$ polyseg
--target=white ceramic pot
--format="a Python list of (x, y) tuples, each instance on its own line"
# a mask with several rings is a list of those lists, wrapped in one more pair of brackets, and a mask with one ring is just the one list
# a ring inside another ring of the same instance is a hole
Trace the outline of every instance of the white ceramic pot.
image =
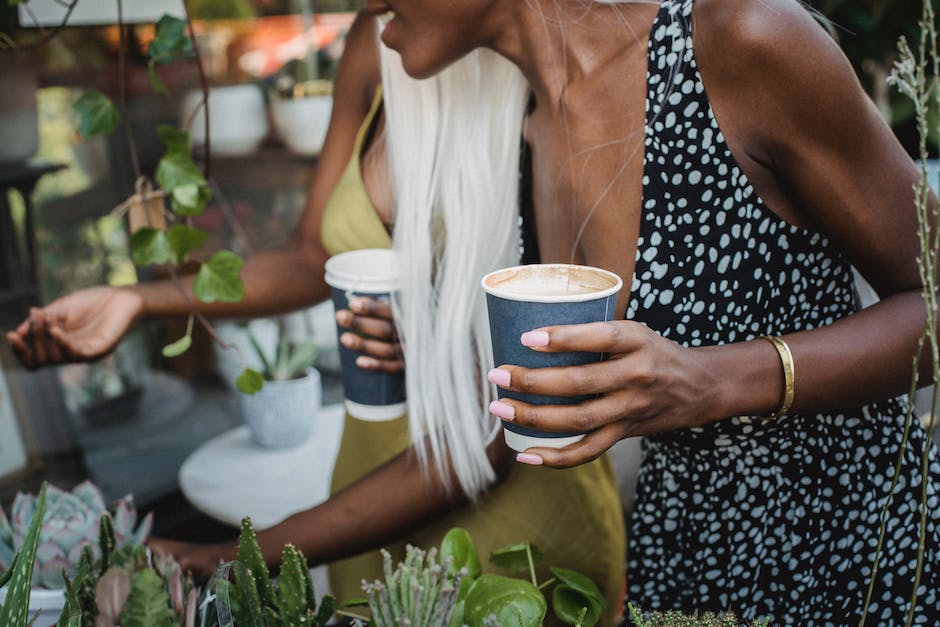
[(265, 381), (263, 389), (254, 395), (241, 394), (241, 402), (244, 419), (254, 442), (260, 446), (267, 448), (287, 448), (303, 444), (312, 435), (315, 418), (321, 407), (322, 401), (322, 384), (319, 372), (311, 367), (303, 378), (281, 381)]
[[(268, 127), (263, 94), (256, 84), (243, 84), (210, 88), (208, 101), (210, 121), (211, 145), (212, 154), (223, 156), (239, 156), (254, 153), (268, 132)], [(201, 90), (192, 90), (184, 96), (180, 111), (180, 122), (182, 127), (189, 123), (192, 146), (204, 146), (206, 137), (204, 111), (199, 107), (203, 96)]]
[[(65, 605), (65, 591), (61, 589), (53, 589), (33, 588), (30, 593), (30, 597), (28, 614), (31, 618), (36, 612), (40, 612), (33, 626), (38, 627), (52, 627), (57, 621)], [(0, 606), (5, 602), (7, 591), (7, 586), (0, 590)]]
[(277, 135), (291, 152), (303, 156), (315, 156), (320, 153), (326, 136), (332, 109), (332, 95), (318, 95), (295, 98), (276, 98), (271, 101), (271, 115)]

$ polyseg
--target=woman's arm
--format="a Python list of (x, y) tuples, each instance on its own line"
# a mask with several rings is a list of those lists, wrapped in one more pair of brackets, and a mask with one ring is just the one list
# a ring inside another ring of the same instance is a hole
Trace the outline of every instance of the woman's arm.
[[(424, 526), (467, 502), (466, 497), (460, 491), (456, 476), (449, 467), (447, 475), (455, 491), (449, 491), (434, 468), (423, 469), (412, 446), (403, 453), (347, 487), (322, 504), (294, 515), (273, 527), (257, 534), (265, 561), (273, 565), (279, 561), (284, 544), (291, 543), (298, 547), (312, 565), (325, 563), (378, 548)], [(173, 554), (184, 568), (202, 575), (211, 575), (219, 562), (235, 559), (238, 548), (234, 542), (202, 545), (155, 539), (149, 543), (156, 550)], [(505, 479), (512, 465), (512, 453), (506, 446), (502, 437), (497, 437), (488, 449), (489, 458), (498, 476), (497, 483)]]
[(192, 293), (192, 277), (184, 277), (178, 282), (167, 280), (120, 288), (97, 287), (70, 294), (31, 312), (30, 317), (6, 336), (24, 366), (34, 368), (52, 363), (94, 359), (111, 351), (135, 321), (144, 316), (161, 317), (184, 316), (194, 306), (209, 317), (249, 317), (281, 313), (310, 305), (325, 299), (329, 292), (323, 278), (325, 260), (328, 256), (320, 241), (320, 225), (323, 209), (352, 154), (357, 132), (369, 109), (375, 89), (380, 81), (373, 16), (361, 15), (355, 21), (350, 31), (335, 83), (333, 112), (324, 146), (319, 159), (303, 213), (292, 237), (284, 246), (250, 256), (241, 270), (246, 292), (244, 299), (234, 303), (202, 303)]
[[(918, 182), (918, 171), (860, 87), (847, 61), (832, 40), (792, 1), (699, 0), (694, 15), (696, 57), (714, 110), (730, 147), (758, 193), (777, 214), (794, 224), (820, 231), (854, 264), (881, 295), (880, 303), (826, 327), (785, 336), (796, 365), (794, 412), (814, 412), (854, 406), (905, 392), (909, 386), (912, 360), (925, 319), (916, 264), (917, 242), (913, 186)], [(556, 430), (597, 429), (579, 443), (562, 450), (531, 449), (547, 465), (565, 467), (591, 460), (621, 438), (704, 424), (736, 415), (768, 415), (779, 406), (784, 393), (780, 358), (770, 343), (760, 340), (710, 347), (686, 348), (662, 338), (639, 323), (623, 322), (543, 329), (533, 337), (540, 351), (586, 350), (610, 352), (610, 361), (581, 368), (532, 370), (502, 365), (509, 374), (510, 390), (568, 395), (598, 393), (598, 398), (575, 407), (534, 407), (506, 399), (496, 410), (523, 425)]]

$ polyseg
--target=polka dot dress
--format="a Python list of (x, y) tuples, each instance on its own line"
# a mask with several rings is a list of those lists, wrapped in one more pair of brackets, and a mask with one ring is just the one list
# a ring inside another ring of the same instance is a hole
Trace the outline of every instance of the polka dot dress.
[[(793, 413), (773, 421), (735, 417), (707, 426), (645, 438), (637, 501), (632, 515), (628, 557), (628, 600), (647, 609), (734, 610), (747, 619), (770, 617), (780, 625), (858, 625), (871, 574), (883, 506), (888, 496), (905, 427), (906, 400), (892, 399), (835, 413), (806, 415)], [(815, 328), (851, 314), (857, 308), (850, 266), (821, 234), (788, 224), (770, 211), (756, 194), (730, 152), (711, 109), (694, 58), (691, 33), (692, 0), (664, 0), (650, 36), (644, 180), (644, 206), (628, 318), (643, 322), (664, 336), (687, 346), (713, 345)], [(912, 596), (920, 518), (922, 450), (931, 446), (927, 483), (926, 554), (917, 599), (914, 624), (940, 625), (940, 470), (935, 449), (915, 420), (894, 492), (869, 615), (869, 625), (902, 625)]]

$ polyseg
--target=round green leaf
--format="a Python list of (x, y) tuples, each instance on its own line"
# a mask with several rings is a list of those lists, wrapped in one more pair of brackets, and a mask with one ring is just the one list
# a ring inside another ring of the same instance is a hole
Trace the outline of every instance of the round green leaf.
[(474, 579), (478, 577), (482, 570), (478, 554), (470, 534), (465, 529), (457, 527), (447, 532), (441, 543), (440, 550), (441, 563), (445, 563), (449, 556), (452, 560), (448, 571), (452, 575), (462, 568), (467, 568), (467, 578)]
[(496, 549), (490, 556), (489, 561), (498, 567), (515, 572), (525, 572), (529, 570), (529, 561), (527, 553), (527, 547), (531, 552), (532, 561), (533, 565), (537, 565), (544, 560), (544, 554), (534, 545), (527, 543), (519, 543)]
[(189, 349), (192, 343), (191, 335), (187, 334), (182, 337), (178, 340), (164, 347), (162, 351), (163, 356), (170, 358), (181, 355)]
[(236, 380), (236, 386), (238, 390), (245, 394), (252, 395), (256, 393), (262, 389), (264, 384), (264, 378), (260, 373), (250, 368), (245, 368)]
[(592, 627), (597, 624), (603, 612), (604, 607), (594, 599), (567, 585), (556, 585), (553, 591), (552, 598), (552, 606), (554, 614), (564, 623), (572, 625), (578, 625), (580, 620), (581, 627)]
[(188, 254), (203, 245), (208, 240), (208, 233), (204, 231), (182, 224), (174, 224), (166, 230), (165, 237), (168, 245), (173, 254), (174, 262), (177, 266), (182, 265), (186, 260)]
[(80, 114), (80, 131), (82, 136), (86, 138), (100, 133), (109, 134), (117, 127), (119, 120), (119, 113), (117, 107), (102, 93), (96, 89), (87, 89), (76, 101), (72, 107)]
[(238, 302), (244, 298), (244, 286), (240, 274), (244, 262), (240, 257), (228, 251), (219, 251), (202, 265), (193, 283), (193, 291), (200, 300), (207, 303), (219, 301), (224, 302)]
[(137, 266), (145, 266), (153, 264), (164, 264), (173, 260), (173, 253), (163, 232), (151, 227), (143, 227), (134, 232), (131, 236), (130, 240), (132, 259)]
[(540, 627), (545, 616), (547, 607), (545, 599), (541, 592), (528, 581), (492, 574), (482, 574), (473, 584), (468, 592), (465, 600), (464, 621), (471, 627), (483, 627), (485, 619), (491, 615), (495, 616), (498, 623), (504, 627)]
[(559, 567), (551, 567), (549, 569), (553, 576), (563, 584), (577, 591), (586, 597), (601, 605), (602, 609), (606, 609), (607, 604), (604, 596), (594, 581), (588, 577), (576, 571)]

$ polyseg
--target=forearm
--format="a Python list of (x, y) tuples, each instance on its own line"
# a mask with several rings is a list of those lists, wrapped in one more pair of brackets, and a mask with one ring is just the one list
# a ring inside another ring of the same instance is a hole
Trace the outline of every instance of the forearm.
[[(910, 389), (913, 359), (925, 319), (925, 310), (919, 293), (907, 292), (888, 297), (875, 305), (825, 327), (783, 335), (793, 354), (795, 392), (792, 412), (815, 412), (849, 407), (905, 393)], [(722, 346), (695, 349), (708, 365), (706, 369), (714, 378), (715, 392), (711, 399), (714, 419), (735, 415), (768, 415), (779, 407), (783, 397), (784, 383), (780, 357), (769, 341), (755, 340)]]
[[(299, 548), (312, 564), (325, 563), (379, 548), (425, 525), (439, 517), (467, 503), (468, 499), (460, 490), (454, 473), (448, 468), (448, 475), (453, 489), (449, 493), (435, 468), (421, 469), (414, 447), (408, 450), (333, 496), (321, 505), (294, 515), (277, 525), (257, 535), (267, 563), (276, 563), (285, 544), (290, 542)], [(512, 456), (499, 436), (489, 450), (491, 460), (497, 471), (497, 483), (504, 478), (511, 464)]]
[(241, 301), (230, 303), (206, 303), (199, 300), (193, 292), (194, 275), (181, 276), (176, 280), (165, 280), (125, 287), (142, 297), (141, 316), (162, 318), (185, 316), (195, 307), (206, 316), (214, 318), (239, 317), (252, 317), (277, 314), (309, 306), (325, 299), (329, 293), (323, 278), (326, 253), (318, 248), (291, 243), (282, 247), (253, 255), (247, 259), (242, 269), (245, 297)]

